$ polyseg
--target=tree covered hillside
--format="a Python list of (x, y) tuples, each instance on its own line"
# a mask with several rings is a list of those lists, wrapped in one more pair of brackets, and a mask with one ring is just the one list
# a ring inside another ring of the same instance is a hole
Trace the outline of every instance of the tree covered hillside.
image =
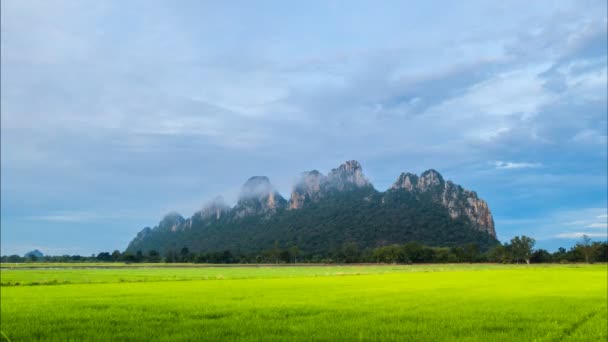
[(275, 191), (266, 177), (252, 177), (244, 186), (238, 204), (232, 209), (218, 200), (187, 219), (175, 213), (167, 215), (156, 227), (143, 229), (127, 247), (127, 252), (146, 252), (153, 250), (163, 253), (172, 250), (179, 250), (185, 247), (192, 252), (212, 252), (229, 250), (235, 253), (249, 254), (271, 249), (277, 243), (283, 246), (296, 246), (302, 255), (329, 255), (343, 248), (344, 244), (352, 244), (364, 249), (416, 241), (425, 245), (448, 247), (474, 243), (481, 249), (486, 249), (497, 244), (491, 214), (482, 211), (487, 207), (475, 194), (442, 179), (436, 171), (429, 170), (416, 179), (400, 176), (395, 185), (385, 192), (379, 192), (364, 178), (359, 163), (352, 161), (342, 165), (325, 176), (316, 171), (304, 174), (301, 182), (296, 185), (289, 201), (285, 200)]

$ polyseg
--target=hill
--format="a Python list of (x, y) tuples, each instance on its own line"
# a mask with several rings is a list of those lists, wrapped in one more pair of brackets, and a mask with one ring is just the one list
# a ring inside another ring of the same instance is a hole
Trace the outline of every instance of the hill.
[(287, 200), (276, 191), (266, 176), (251, 177), (243, 186), (237, 204), (230, 208), (219, 197), (187, 219), (176, 213), (167, 214), (158, 225), (152, 228), (147, 227), (140, 231), (127, 248), (128, 253), (155, 251), (162, 253), (172, 250), (177, 251), (186, 246), (191, 252), (215, 252), (227, 250), (238, 253), (251, 254), (271, 249), (277, 241), (282, 246), (297, 246), (302, 255), (328, 255), (340, 249), (346, 244), (353, 244), (362, 249), (415, 241), (426, 245), (450, 247), (472, 243), (483, 249), (497, 244), (493, 219), (486, 202), (478, 198), (477, 194), (446, 180), (435, 170), (424, 171), (420, 176), (409, 173), (402, 173), (388, 190), (383, 192), (377, 191), (364, 175), (358, 161), (348, 161), (324, 175), (316, 170), (304, 172)]

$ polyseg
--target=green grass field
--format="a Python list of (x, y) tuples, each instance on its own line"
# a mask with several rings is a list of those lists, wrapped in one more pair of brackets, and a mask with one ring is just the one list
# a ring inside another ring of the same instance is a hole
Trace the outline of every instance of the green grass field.
[(12, 341), (164, 341), (255, 340), (259, 341), (364, 340), (461, 341), (606, 341), (608, 334), (607, 291), (608, 271), (605, 265), (558, 265), (544, 266), (506, 265), (323, 266), (301, 267), (123, 268), (113, 269), (35, 269), (1, 267), (1, 331)]

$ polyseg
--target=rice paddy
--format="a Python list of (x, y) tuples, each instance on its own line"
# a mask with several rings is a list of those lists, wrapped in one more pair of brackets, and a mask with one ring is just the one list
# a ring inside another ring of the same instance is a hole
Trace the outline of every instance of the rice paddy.
[(608, 339), (607, 265), (396, 265), (223, 267), (185, 267), (47, 268), (41, 265), (35, 268), (14, 267), (4, 264), (1, 270), (1, 340), (20, 341), (205, 341), (216, 340), (263, 341), (409, 340), (414, 341), (604, 341)]

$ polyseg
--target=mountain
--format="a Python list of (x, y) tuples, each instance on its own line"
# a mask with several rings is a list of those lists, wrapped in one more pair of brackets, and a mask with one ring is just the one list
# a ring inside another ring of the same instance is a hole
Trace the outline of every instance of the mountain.
[(28, 252), (23, 256), (26, 258), (34, 257), (39, 258), (44, 256), (44, 254), (42, 252), (37, 249), (34, 250), (29, 252)]
[(348, 161), (324, 175), (316, 170), (301, 173), (288, 200), (279, 195), (266, 176), (254, 176), (247, 180), (242, 187), (237, 204), (233, 208), (226, 205), (221, 198), (214, 199), (191, 217), (187, 219), (176, 213), (167, 214), (155, 228), (147, 227), (140, 231), (127, 248), (127, 252), (156, 250), (162, 253), (180, 250), (185, 247), (194, 252), (217, 252), (227, 250), (238, 253), (249, 254), (271, 249), (277, 240), (282, 246), (298, 246), (303, 255), (325, 256), (335, 252), (347, 243), (353, 243), (363, 249), (414, 241), (432, 246), (455, 246), (473, 243), (484, 249), (497, 244), (494, 222), (488, 204), (477, 196), (476, 192), (467, 190), (449, 180), (445, 181), (439, 172), (432, 170), (425, 171), (420, 176), (410, 173), (402, 173), (388, 190), (381, 192), (376, 190), (364, 174), (361, 165), (356, 161)]

